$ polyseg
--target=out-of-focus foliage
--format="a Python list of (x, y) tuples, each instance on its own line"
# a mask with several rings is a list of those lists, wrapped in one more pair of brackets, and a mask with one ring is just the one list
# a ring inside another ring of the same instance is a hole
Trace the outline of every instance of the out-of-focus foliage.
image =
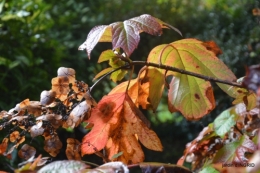
[(50, 15), (49, 10), (51, 9), (51, 5), (41, 0), (33, 1), (26, 0), (22, 1), (1, 1), (0, 26), (0, 38), (1, 42), (0, 47), (0, 84), (1, 96), (0, 109), (9, 108), (27, 95), (33, 99), (38, 98), (42, 87), (48, 87), (49, 74), (55, 74), (55, 70), (59, 65), (63, 47), (60, 45), (58, 40), (51, 38), (47, 31), (54, 26), (54, 22)]

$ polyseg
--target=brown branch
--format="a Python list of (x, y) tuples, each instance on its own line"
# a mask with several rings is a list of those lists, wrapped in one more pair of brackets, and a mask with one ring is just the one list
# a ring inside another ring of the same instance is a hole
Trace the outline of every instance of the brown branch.
[(133, 61), (132, 60), (131, 65), (141, 65), (150, 66), (158, 68), (163, 69), (170, 71), (178, 72), (179, 73), (188, 75), (203, 79), (207, 81), (215, 82), (225, 84), (232, 86), (241, 87), (239, 88), (243, 88), (245, 87), (240, 84), (235, 82), (224, 80), (212, 77), (207, 76), (192, 72), (181, 69), (174, 67), (161, 64), (159, 64), (143, 61)]
[(138, 65), (155, 67), (160, 69), (164, 69), (164, 70), (177, 72), (183, 74), (188, 75), (202, 79), (206, 80), (207, 81), (215, 82), (225, 84), (232, 86), (235, 86), (241, 88), (245, 88), (245, 87), (238, 83), (226, 80), (219, 79), (217, 78), (211, 77), (196, 73), (188, 71), (174, 67), (161, 64), (159, 64), (143, 61), (133, 61), (128, 64), (113, 70), (104, 75), (95, 83), (90, 87), (90, 93), (94, 87), (105, 77), (114, 72), (121, 69), (128, 69), (132, 67), (133, 66)]

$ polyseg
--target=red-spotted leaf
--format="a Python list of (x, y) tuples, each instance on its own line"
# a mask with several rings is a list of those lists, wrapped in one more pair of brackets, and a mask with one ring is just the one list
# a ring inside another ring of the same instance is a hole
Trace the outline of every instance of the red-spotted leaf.
[(104, 25), (98, 26), (93, 28), (88, 35), (86, 40), (79, 48), (80, 51), (86, 49), (88, 55), (90, 58), (90, 53), (98, 42), (112, 42), (113, 49), (122, 48), (128, 57), (129, 57), (137, 46), (140, 40), (140, 33), (145, 32), (152, 35), (162, 35), (162, 28), (172, 28), (177, 31), (179, 31), (173, 27), (168, 27), (171, 26), (147, 14), (145, 14), (140, 16), (132, 18), (123, 22), (116, 22), (109, 25)]
[(234, 163), (241, 164), (246, 163), (248, 162), (248, 158), (245, 155), (245, 153), (252, 153), (257, 150), (257, 146), (249, 139), (249, 137), (244, 135), (244, 136), (241, 137), (240, 140), (230, 143), (224, 145), (216, 154), (216, 155), (213, 160), (213, 163)]
[[(205, 42), (195, 39), (183, 39), (178, 41), (168, 44), (161, 45), (154, 48), (150, 53), (147, 61), (157, 63), (161, 61), (161, 63), (166, 65), (171, 66), (204, 75), (230, 81), (236, 81), (236, 77), (226, 65), (219, 59), (216, 57), (222, 52), (218, 47), (213, 41)], [(221, 89), (227, 93), (231, 96), (236, 97), (237, 93), (233, 93), (234, 91), (229, 89), (231, 87), (225, 84), (220, 84), (216, 83), (221, 87)], [(168, 72), (167, 75), (178, 75), (174, 72)]]
[[(235, 81), (236, 77), (223, 62), (216, 57), (222, 52), (215, 43), (211, 41), (209, 42), (203, 42), (199, 40), (195, 39), (184, 39), (168, 44), (166, 44), (155, 47), (150, 53), (147, 61), (155, 63), (161, 62), (163, 64), (181, 69), (208, 76), (230, 81)], [(170, 88), (169, 97), (170, 106), (173, 110), (182, 112), (186, 118), (191, 119), (189, 120), (202, 118), (206, 114), (210, 112), (214, 107), (214, 98), (212, 93), (212, 89), (210, 83), (204, 80), (189, 76), (174, 72), (168, 72), (167, 75), (171, 75), (175, 76), (172, 81)], [(238, 94), (227, 85), (223, 84), (218, 84), (225, 92), (234, 97)], [(159, 70), (164, 74), (165, 70)]]
[(171, 82), (170, 84), (170, 88), (168, 94), (168, 98), (169, 110), (172, 112), (178, 111), (178, 110), (184, 115), (186, 119), (191, 120), (197, 120), (207, 114), (215, 108), (215, 102), (213, 92), (213, 90), (210, 84), (211, 83), (204, 80), (185, 75), (177, 75), (180, 77), (173, 77)]
[(160, 141), (155, 132), (148, 128), (145, 122), (147, 121), (143, 114), (141, 112), (134, 104), (131, 99), (127, 94), (128, 93), (122, 92), (124, 93), (117, 93), (106, 96), (101, 100), (91, 113), (91, 116), (88, 120), (88, 122), (94, 124), (94, 126), (90, 133), (89, 133), (83, 138), (81, 150), (82, 151), (82, 155), (87, 154), (91, 154), (97, 152), (105, 147), (109, 160), (116, 154), (120, 152), (124, 153), (116, 159), (125, 163), (137, 163), (142, 162), (144, 158), (144, 154), (138, 140), (146, 147), (150, 149), (158, 151), (162, 151), (162, 146)]

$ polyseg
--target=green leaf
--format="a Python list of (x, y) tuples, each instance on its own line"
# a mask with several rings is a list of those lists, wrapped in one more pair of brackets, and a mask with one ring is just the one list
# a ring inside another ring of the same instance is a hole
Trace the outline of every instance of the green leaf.
[(115, 58), (116, 56), (112, 50), (111, 49), (109, 50), (103, 51), (99, 57), (98, 62), (99, 63), (106, 61), (107, 61), (112, 58)]
[(111, 160), (113, 160), (117, 158), (122, 155), (123, 155), (123, 152), (122, 151), (116, 154), (111, 157)]
[(122, 80), (127, 73), (129, 71), (125, 70), (119, 69), (121, 70), (118, 70), (112, 73), (110, 77), (110, 79), (114, 82), (116, 82)]
[(109, 65), (114, 68), (118, 68), (125, 65), (126, 63), (127, 62), (123, 61), (118, 57), (113, 57), (109, 59)]
[(77, 173), (83, 170), (88, 166), (84, 164), (84, 163), (80, 161), (70, 160), (65, 160), (61, 161), (55, 161), (41, 168), (37, 173), (57, 173), (64, 172)]
[(214, 168), (211, 166), (207, 166), (203, 168), (200, 172), (201, 173), (219, 173), (219, 171), (218, 171)]
[(191, 120), (197, 120), (207, 114), (212, 110), (215, 108), (215, 102), (212, 88), (210, 84), (211, 83), (204, 80), (185, 75), (176, 74), (172, 79), (171, 83), (170, 84), (170, 88), (168, 94), (168, 100), (169, 110), (172, 112), (180, 111), (184, 116), (186, 119)]
[(217, 135), (221, 136), (223, 138), (225, 134), (229, 131), (230, 131), (231, 127), (233, 127), (236, 123), (235, 118), (236, 116), (230, 111), (233, 109), (229, 109), (224, 111), (214, 120), (213, 125), (214, 123), (214, 131), (215, 131)]
[(97, 74), (94, 78), (93, 81), (104, 75), (109, 72), (113, 70), (114, 68), (109, 67), (109, 68), (104, 69)]
[(230, 143), (225, 144), (216, 154), (216, 155), (213, 160), (213, 163), (234, 163), (232, 162), (240, 163), (244, 163), (248, 161), (249, 160), (245, 157), (245, 153), (252, 153), (257, 150), (257, 146), (253, 143), (253, 141), (249, 139), (249, 137), (244, 135), (237, 141)]
[(147, 76), (142, 80), (146, 80), (147, 77), (148, 79), (150, 84), (149, 91), (149, 95), (148, 100), (151, 104), (153, 108), (154, 113), (155, 112), (159, 104), (161, 99), (165, 81), (164, 76), (158, 69), (154, 68), (149, 68), (147, 74)]
[[(195, 39), (183, 39), (169, 44), (160, 45), (154, 48), (150, 53), (148, 57), (147, 61), (155, 63), (161, 62), (162, 64), (174, 67), (196, 73), (212, 77), (230, 81), (235, 81), (236, 77), (224, 63), (216, 57), (222, 52), (215, 43), (211, 41), (209, 42), (203, 42), (199, 40)], [(215, 107), (214, 98), (212, 90), (210, 83), (204, 80), (174, 72), (169, 72), (168, 70), (167, 75), (171, 75), (175, 76), (170, 87), (169, 98), (170, 105), (169, 106), (172, 111), (180, 111), (184, 116), (190, 120), (196, 120), (202, 117), (210, 112)], [(218, 84), (225, 92), (234, 97), (236, 96), (232, 89), (230, 91), (230, 86), (223, 84)], [(165, 70), (159, 70), (164, 74)]]
[[(148, 58), (148, 62), (152, 62), (157, 63), (161, 58), (161, 63), (167, 65), (204, 75), (230, 81), (236, 81), (236, 77), (232, 72), (221, 60), (216, 57), (223, 52), (221, 51), (215, 43), (211, 41), (207, 42), (203, 42), (199, 40), (195, 39), (184, 39), (168, 44), (164, 44), (156, 47), (151, 51)], [(230, 88), (230, 86), (223, 84), (217, 84), (227, 93), (231, 95), (233, 94), (228, 91)], [(176, 72), (168, 72), (167, 75), (172, 75), (176, 74)]]

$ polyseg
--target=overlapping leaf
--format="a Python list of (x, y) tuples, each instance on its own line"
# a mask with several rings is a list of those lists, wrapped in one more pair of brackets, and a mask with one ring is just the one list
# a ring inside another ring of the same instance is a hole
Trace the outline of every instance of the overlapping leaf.
[[(149, 34), (158, 36), (162, 34), (162, 28), (168, 28), (165, 23), (147, 14), (132, 18), (123, 22), (116, 22), (109, 25), (103, 25), (94, 27), (89, 33), (86, 40), (79, 48), (80, 51), (86, 49), (89, 59), (92, 50), (98, 42), (112, 42), (113, 49), (122, 48), (127, 55), (129, 57), (137, 46), (140, 40), (140, 33), (145, 32)], [(180, 33), (176, 28), (170, 27), (179, 33)]]
[(160, 151), (162, 150), (162, 146), (160, 141), (156, 134), (151, 130), (147, 126), (142, 119), (146, 119), (140, 111), (134, 104), (129, 96), (125, 93), (116, 93), (103, 97), (101, 101), (98, 104), (96, 108), (94, 108), (88, 121), (89, 123), (93, 123), (94, 125), (93, 129), (83, 138), (83, 142), (81, 150), (83, 154), (81, 155), (94, 153), (104, 148), (105, 147), (107, 153), (109, 158), (111, 158), (116, 154), (122, 151), (123, 155), (120, 156), (116, 159), (125, 163), (137, 163), (143, 161), (144, 155), (140, 145), (137, 140), (136, 135), (142, 144), (146, 147), (153, 150)]
[[(164, 75), (162, 75), (158, 69), (154, 68), (146, 68), (145, 70), (141, 72), (137, 78), (130, 81), (130, 84), (128, 89), (128, 93), (131, 98), (136, 105), (137, 106), (141, 105), (143, 109), (147, 109), (150, 108), (154, 111), (156, 110), (158, 106), (161, 99), (165, 81), (164, 80)], [(126, 91), (126, 88), (128, 84), (128, 80), (116, 86), (109, 94), (117, 93)]]
[(242, 136), (240, 140), (224, 145), (217, 153), (213, 161), (215, 163), (237, 163), (241, 164), (246, 163), (248, 162), (248, 158), (246, 158), (245, 153), (252, 153), (257, 150), (257, 148), (255, 144), (250, 140), (248, 136), (244, 135), (245, 136)]
[(216, 134), (222, 137), (229, 131), (230, 131), (231, 127), (232, 127), (236, 124), (236, 120), (238, 116), (235, 112), (233, 107), (224, 111), (215, 119), (213, 123), (214, 127), (214, 132), (215, 130)]
[[(158, 46), (153, 49), (150, 53), (147, 62), (160, 63), (170, 66), (200, 74), (225, 80), (232, 81), (236, 80), (235, 76), (221, 60), (216, 57), (221, 53), (221, 51), (214, 42), (203, 42), (196, 39), (184, 39), (172, 43)], [(181, 112), (187, 119), (192, 120), (200, 118), (211, 111), (215, 107), (214, 98), (212, 90), (210, 83), (204, 80), (174, 72), (168, 72), (167, 75), (175, 75), (170, 85), (169, 98), (169, 103), (172, 110), (177, 110)], [(230, 89), (228, 85), (218, 84), (222, 89), (230, 95), (234, 97), (237, 95), (234, 91)], [(164, 74), (165, 70), (159, 70)]]

